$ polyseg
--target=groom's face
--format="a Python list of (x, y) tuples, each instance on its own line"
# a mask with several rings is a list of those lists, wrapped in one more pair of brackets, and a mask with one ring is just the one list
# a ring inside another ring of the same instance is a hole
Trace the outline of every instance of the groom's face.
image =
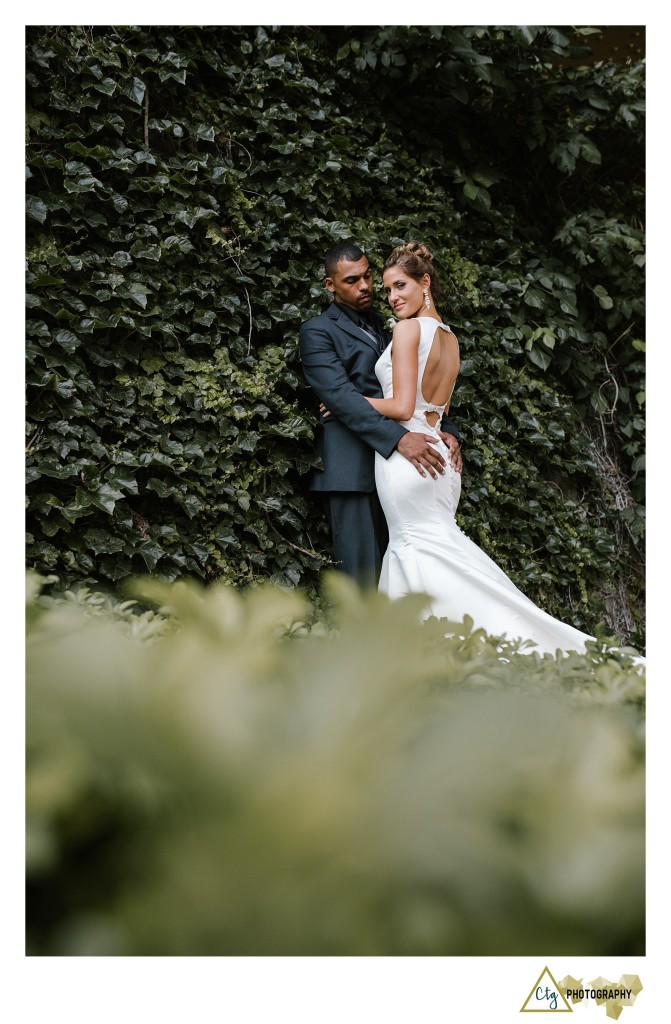
[(330, 277), (325, 278), (325, 286), (332, 294), (335, 300), (359, 312), (364, 312), (371, 308), (373, 296), (373, 284), (372, 273), (366, 256), (357, 261), (349, 261), (343, 260), (338, 262), (336, 272)]

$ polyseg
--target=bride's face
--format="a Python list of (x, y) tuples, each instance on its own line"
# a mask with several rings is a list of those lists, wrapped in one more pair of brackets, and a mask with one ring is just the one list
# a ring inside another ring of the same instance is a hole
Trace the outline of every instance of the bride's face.
[(427, 274), (419, 281), (409, 276), (398, 266), (386, 268), (383, 274), (383, 282), (388, 301), (397, 319), (406, 319), (421, 314), (424, 307), (424, 288), (430, 287), (430, 275)]

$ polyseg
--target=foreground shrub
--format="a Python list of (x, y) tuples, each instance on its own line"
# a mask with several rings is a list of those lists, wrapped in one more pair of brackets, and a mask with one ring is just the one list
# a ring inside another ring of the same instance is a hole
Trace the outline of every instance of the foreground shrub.
[(318, 619), (301, 596), (266, 585), (241, 596), (231, 588), (142, 583), (140, 589), (158, 610), (142, 612), (84, 592), (59, 601), (39, 597), (39, 580), (30, 579), (28, 612), (28, 951), (37, 955), (529, 955), (541, 948), (552, 954), (606, 955), (643, 953), (643, 681), (628, 659), (597, 643), (587, 657), (540, 658), (461, 626), (417, 621), (420, 596), (393, 603), (378, 594), (363, 594), (335, 575), (323, 591), (329, 619)]

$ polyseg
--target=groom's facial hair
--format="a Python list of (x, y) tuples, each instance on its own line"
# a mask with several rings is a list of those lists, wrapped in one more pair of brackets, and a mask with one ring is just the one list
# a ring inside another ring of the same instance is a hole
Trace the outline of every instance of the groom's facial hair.
[(372, 308), (373, 296), (373, 276), (367, 259), (363, 257), (357, 261), (339, 261), (335, 273), (331, 276), (325, 278), (325, 285), (332, 294), (335, 300), (361, 313)]

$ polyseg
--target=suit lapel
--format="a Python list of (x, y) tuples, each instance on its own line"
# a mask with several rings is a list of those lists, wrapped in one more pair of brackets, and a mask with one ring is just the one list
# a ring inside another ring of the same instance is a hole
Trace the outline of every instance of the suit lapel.
[(372, 348), (376, 353), (379, 352), (378, 346), (372, 336), (353, 322), (350, 317), (335, 306), (332, 305), (328, 313), (336, 322), (339, 328), (345, 331), (357, 340), (364, 342)]

